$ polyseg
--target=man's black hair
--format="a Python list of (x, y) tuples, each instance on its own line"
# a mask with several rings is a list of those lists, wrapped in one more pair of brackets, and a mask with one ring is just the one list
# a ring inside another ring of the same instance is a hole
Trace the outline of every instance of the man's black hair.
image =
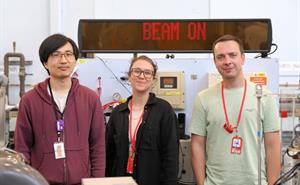
[[(47, 62), (49, 57), (52, 53), (56, 51), (61, 47), (68, 43), (70, 43), (72, 46), (74, 55), (76, 60), (78, 59), (79, 55), (79, 50), (75, 42), (71, 39), (61, 34), (53, 34), (45, 39), (41, 44), (39, 50), (39, 54), (40, 60), (43, 66)], [(49, 71), (46, 69), (48, 73), (49, 75)]]

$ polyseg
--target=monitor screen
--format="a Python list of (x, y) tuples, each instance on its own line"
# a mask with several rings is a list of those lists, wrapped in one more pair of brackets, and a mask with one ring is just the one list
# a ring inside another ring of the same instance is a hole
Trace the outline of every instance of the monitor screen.
[(210, 53), (213, 42), (219, 37), (226, 34), (234, 35), (240, 38), (244, 44), (245, 52), (252, 53), (269, 53), (272, 42), (272, 28), (270, 19), (224, 19), (170, 20), (94, 20), (96, 19), (89, 20), (83, 19), (79, 21), (78, 34), (78, 40), (81, 53), (139, 53), (143, 52), (150, 53), (173, 52), (178, 53)]

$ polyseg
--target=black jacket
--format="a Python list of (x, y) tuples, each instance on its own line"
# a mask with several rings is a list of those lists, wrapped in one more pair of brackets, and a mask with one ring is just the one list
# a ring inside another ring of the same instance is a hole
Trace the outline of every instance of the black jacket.
[[(177, 130), (177, 119), (173, 109), (168, 102), (155, 96), (155, 95), (151, 93), (148, 101), (144, 108), (144, 115), (143, 120), (138, 130), (136, 142), (136, 152), (134, 162), (134, 168), (133, 177), (139, 185), (177, 185), (179, 142)], [(129, 148), (128, 124), (129, 120), (129, 112), (128, 103), (131, 98), (130, 96), (127, 101), (114, 109), (107, 125), (106, 136), (106, 149), (107, 153), (106, 170), (106, 176), (127, 176), (126, 171)]]

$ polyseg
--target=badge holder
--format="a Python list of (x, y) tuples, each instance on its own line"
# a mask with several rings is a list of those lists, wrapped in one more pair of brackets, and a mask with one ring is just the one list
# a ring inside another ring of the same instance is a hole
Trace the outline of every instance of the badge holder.
[(66, 157), (65, 153), (64, 142), (60, 140), (60, 133), (64, 131), (64, 120), (62, 119), (60, 119), (56, 121), (56, 128), (58, 136), (58, 141), (53, 144), (55, 156), (55, 159), (61, 159)]
[(60, 141), (59, 142), (55, 142), (53, 146), (54, 146), (55, 159), (60, 159), (65, 158), (65, 154), (64, 143)]
[(133, 169), (134, 157), (133, 156), (129, 156), (128, 158), (127, 165), (127, 173), (132, 174), (133, 173)]
[(242, 138), (238, 136), (234, 136), (232, 139), (231, 148), (231, 153), (234, 154), (241, 154), (242, 150), (243, 143), (243, 139)]
[(127, 173), (132, 174), (133, 172), (133, 168), (134, 158), (134, 154), (132, 149), (132, 145), (130, 143), (129, 145), (129, 155), (127, 163)]

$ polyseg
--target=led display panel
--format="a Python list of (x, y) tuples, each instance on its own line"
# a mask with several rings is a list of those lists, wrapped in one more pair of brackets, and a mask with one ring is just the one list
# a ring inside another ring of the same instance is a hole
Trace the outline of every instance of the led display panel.
[(210, 53), (213, 42), (219, 37), (225, 34), (231, 34), (240, 38), (244, 44), (245, 52), (250, 53), (266, 53), (270, 51), (272, 40), (272, 28), (270, 19), (200, 19), (168, 20), (129, 20), (85, 19), (79, 20), (78, 33), (78, 40), (81, 53), (165, 53), (169, 52), (180, 53)]

